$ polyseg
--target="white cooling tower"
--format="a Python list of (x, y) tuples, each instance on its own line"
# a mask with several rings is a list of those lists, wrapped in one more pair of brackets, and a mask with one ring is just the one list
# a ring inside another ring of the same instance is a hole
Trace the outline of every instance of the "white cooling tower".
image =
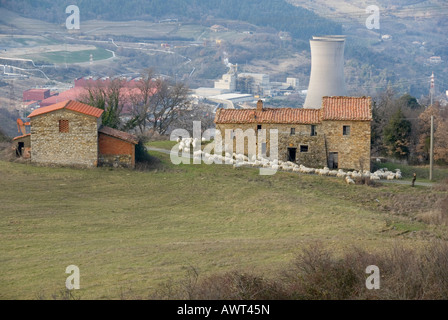
[(311, 75), (306, 98), (303, 108), (317, 109), (321, 108), (322, 100), (322, 96), (346, 96), (346, 90), (344, 72), (344, 54), (345, 36), (333, 35), (335, 36), (315, 36), (310, 40), (311, 56)]

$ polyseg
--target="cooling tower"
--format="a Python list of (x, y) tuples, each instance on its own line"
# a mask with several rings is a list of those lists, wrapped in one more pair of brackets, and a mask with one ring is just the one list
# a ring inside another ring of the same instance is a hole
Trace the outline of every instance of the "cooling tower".
[(317, 109), (321, 108), (322, 100), (322, 96), (346, 96), (346, 90), (344, 72), (344, 52), (345, 36), (315, 36), (310, 40), (311, 56), (311, 75), (306, 98), (303, 108)]

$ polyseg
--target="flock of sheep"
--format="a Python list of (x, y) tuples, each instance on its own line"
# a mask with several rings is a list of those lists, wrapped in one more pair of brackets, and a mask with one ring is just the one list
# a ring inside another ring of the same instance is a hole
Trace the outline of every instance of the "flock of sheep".
[[(400, 169), (396, 169), (394, 173), (386, 168), (379, 169), (373, 173), (367, 170), (361, 171), (345, 171), (341, 169), (337, 170), (330, 170), (327, 166), (322, 169), (309, 168), (303, 165), (299, 165), (291, 161), (273, 160), (253, 155), (250, 159), (247, 155), (226, 152), (224, 155), (206, 153), (201, 150), (193, 151), (193, 158), (195, 162), (202, 161), (208, 164), (214, 163), (219, 164), (232, 164), (234, 168), (245, 166), (269, 168), (273, 170), (279, 170), (310, 174), (317, 174), (321, 176), (331, 176), (343, 178), (347, 184), (355, 184), (355, 180), (361, 178), (368, 178), (372, 180), (388, 179), (386, 180), (402, 179), (402, 174)], [(182, 139), (180, 138), (176, 141), (179, 142), (179, 151), (190, 152), (190, 145), (194, 149), (202, 143), (196, 138), (190, 138)], [(206, 141), (203, 137), (201, 141)]]

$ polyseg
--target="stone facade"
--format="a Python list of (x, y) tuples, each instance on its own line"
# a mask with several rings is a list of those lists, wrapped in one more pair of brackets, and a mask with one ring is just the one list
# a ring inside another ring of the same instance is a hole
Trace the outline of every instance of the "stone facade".
[[(330, 152), (337, 152), (338, 156), (339, 168), (361, 170), (359, 169), (370, 170), (371, 128), (370, 121), (323, 121), (322, 125), (327, 144), (327, 157), (329, 157)], [(343, 134), (343, 126), (348, 126), (350, 131), (348, 135)]]
[[(101, 124), (101, 117), (96, 117), (65, 109), (61, 109), (33, 117), (31, 124), (31, 162), (41, 164), (51, 164), (86, 167), (96, 167), (98, 163), (98, 129)], [(68, 132), (60, 132), (60, 120), (68, 122)]]
[[(319, 124), (315, 124), (316, 135), (311, 136), (311, 125), (299, 124), (260, 124), (262, 130), (266, 130), (266, 140), (255, 141), (256, 148), (255, 151), (258, 154), (261, 143), (266, 143), (265, 152), (267, 156), (271, 156), (270, 134), (270, 130), (274, 129), (278, 130), (278, 159), (284, 161), (289, 161), (289, 156), (288, 149), (296, 149), (296, 155), (294, 161), (300, 164), (311, 167), (321, 167), (326, 166), (327, 160), (325, 145), (325, 141), (323, 133), (319, 133), (323, 127)], [(225, 149), (233, 152), (237, 152), (237, 139), (235, 130), (240, 128), (243, 132), (250, 133), (245, 130), (252, 129), (256, 135), (258, 124), (225, 124), (217, 124), (216, 127), (220, 131), (223, 138), (223, 145), (229, 141), (232, 141), (233, 145), (226, 144), (232, 148)], [(244, 154), (248, 155), (248, 138), (244, 139)], [(235, 139), (229, 139), (231, 130), (235, 132)], [(302, 146), (308, 146), (308, 151), (304, 152), (300, 152)], [(229, 136), (228, 140), (224, 140), (226, 129)], [(265, 151), (261, 149), (260, 152)]]

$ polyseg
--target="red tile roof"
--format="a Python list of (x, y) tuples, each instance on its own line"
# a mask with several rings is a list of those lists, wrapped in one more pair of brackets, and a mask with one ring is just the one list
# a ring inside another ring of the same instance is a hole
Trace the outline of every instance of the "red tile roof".
[(371, 99), (370, 97), (350, 97), (337, 96), (333, 97), (322, 97), (322, 120), (349, 120), (368, 121), (372, 120)]
[(314, 124), (320, 122), (320, 110), (316, 109), (283, 108), (264, 108), (262, 112), (255, 109), (218, 109), (215, 118), (215, 123), (236, 123), (240, 124), (247, 123), (268, 123), (291, 124), (295, 123), (306, 124)]
[(46, 107), (42, 107), (35, 110), (28, 116), (30, 118), (39, 115), (51, 112), (58, 110), (65, 109), (81, 113), (99, 118), (102, 115), (103, 111), (102, 109), (96, 108), (86, 104), (70, 100), (66, 100), (68, 101), (63, 101)]
[(358, 121), (368, 121), (372, 120), (371, 101), (371, 97), (323, 97), (322, 109), (285, 108), (263, 108), (263, 111), (258, 111), (255, 109), (218, 109), (215, 118), (215, 123), (222, 124), (229, 123), (234, 124), (257, 123), (292, 124), (314, 124), (319, 123), (323, 120), (338, 120), (347, 121), (351, 120)]
[(137, 144), (139, 139), (135, 136), (131, 134), (121, 131), (109, 127), (103, 126), (99, 129), (99, 131), (97, 132), (101, 133), (117, 138), (121, 140), (135, 144)]

